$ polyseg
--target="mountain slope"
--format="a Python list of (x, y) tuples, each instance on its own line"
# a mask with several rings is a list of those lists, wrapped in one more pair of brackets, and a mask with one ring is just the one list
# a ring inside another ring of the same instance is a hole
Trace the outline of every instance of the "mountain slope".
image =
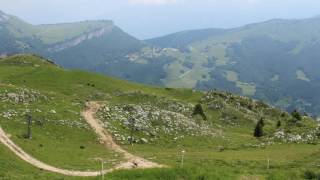
[(205, 29), (201, 30), (193, 30), (180, 32), (161, 37), (147, 40), (145, 41), (153, 45), (159, 46), (163, 48), (168, 48), (166, 47), (173, 48), (185, 48), (185, 46), (194, 42), (207, 39), (209, 37), (214, 36), (218, 36), (223, 34), (226, 33), (226, 30), (220, 29)]
[(43, 44), (47, 44), (51, 45), (66, 41), (87, 33), (100, 29), (107, 28), (111, 28), (114, 26), (112, 21), (87, 21), (75, 23), (54, 24), (42, 25), (33, 25), (26, 22), (22, 20), (17, 17), (0, 12), (0, 23), (2, 27), (8, 30), (14, 38), (36, 39), (40, 40)]
[(92, 70), (109, 61), (123, 61), (128, 53), (138, 50), (142, 46), (142, 42), (129, 35), (113, 24), (113, 21), (87, 21), (75, 23), (70, 23), (46, 25), (33, 25), (25, 22), (17, 17), (5, 14), (1, 12), (0, 15), (0, 37), (3, 42), (7, 42), (0, 47), (0, 54), (12, 54), (22, 52), (31, 52), (40, 54), (44, 56), (52, 58), (59, 64), (69, 68), (82, 68), (86, 67), (92, 63), (93, 64), (86, 69)]
[(0, 13), (0, 40), (5, 43), (0, 44), (0, 55), (11, 54), (22, 52), (30, 52), (39, 54), (50, 59), (61, 66), (72, 69), (83, 69), (101, 73), (136, 82), (178, 88), (190, 88), (207, 90), (215, 88), (260, 99), (288, 111), (298, 110), (319, 117), (320, 107), (320, 97), (317, 93), (320, 89), (319, 59), (320, 39), (320, 17), (298, 20), (287, 20), (277, 19), (231, 29), (210, 29), (185, 31), (158, 38), (142, 41), (138, 40), (124, 32), (110, 21), (88, 21), (77, 23), (71, 23), (51, 25), (39, 25), (35, 26), (25, 22), (16, 17)]
[[(315, 165), (319, 164), (319, 125), (309, 117), (295, 114), (291, 115), (261, 102), (245, 97), (217, 91), (203, 92), (186, 89), (176, 89), (151, 87), (86, 72), (65, 70), (38, 56), (24, 55), (18, 55), (0, 59), (0, 125), (14, 143), (18, 145), (26, 152), (45, 163), (61, 168), (81, 171), (96, 170), (101, 168), (97, 160), (101, 158), (106, 161), (105, 168), (110, 169), (126, 158), (123, 154), (115, 151), (107, 145), (101, 144), (101, 140), (95, 134), (80, 114), (88, 101), (100, 101), (104, 106), (93, 111), (98, 110), (96, 117), (102, 121), (105, 127), (104, 131), (110, 132), (114, 140), (126, 151), (152, 161), (170, 166), (168, 169), (161, 169), (122, 171), (114, 172), (107, 175), (109, 179), (163, 179), (164, 175), (168, 179), (218, 179), (260, 178), (279, 179), (285, 177), (293, 179), (301, 179), (307, 170), (317, 172)], [(1, 164), (0, 171), (0, 178), (7, 179), (63, 179), (74, 179), (71, 177), (66, 177), (29, 167), (26, 163), (19, 160), (0, 143)], [(264, 124), (264, 136), (260, 138), (253, 137), (254, 127), (262, 117)], [(26, 113), (32, 116), (32, 138), (27, 140), (24, 136), (26, 132)], [(266, 155), (268, 156), (272, 167), (266, 172)], [(135, 145), (130, 145), (130, 138)], [(184, 156), (183, 164), (180, 156)], [(131, 124), (131, 118), (136, 120)]]
[[(121, 171), (106, 175), (111, 179), (161, 179), (165, 176), (169, 179), (197, 179), (204, 177), (211, 179), (222, 177), (229, 179), (235, 179), (245, 177), (253, 177), (276, 178), (289, 177), (293, 179), (300, 179), (306, 170), (316, 170), (313, 165), (318, 163), (319, 139), (317, 135), (320, 131), (315, 121), (304, 115), (297, 119), (289, 114), (260, 102), (244, 97), (216, 91), (206, 92), (199, 92), (186, 89), (177, 89), (149, 87), (95, 74), (79, 71), (64, 70), (47, 61), (36, 56), (13, 56), (0, 60), (0, 124), (11, 139), (25, 151), (43, 162), (57, 167), (75, 170), (97, 170), (101, 168), (100, 164), (96, 162), (97, 156), (106, 160), (105, 168), (111, 168), (117, 163), (123, 161), (123, 154), (106, 149), (79, 113), (85, 108), (86, 101), (100, 101), (105, 105), (99, 109), (96, 116), (103, 122), (106, 130), (112, 134), (114, 141), (127, 151), (158, 163), (169, 165), (172, 168), (164, 169)], [(0, 157), (2, 164), (0, 168), (0, 177), (6, 179), (37, 179), (45, 177), (71, 179), (73, 177), (63, 177), (59, 175), (37, 170), (28, 166), (24, 162), (16, 161), (15, 157), (0, 144)], [(264, 119), (264, 136), (258, 139), (253, 137), (253, 129), (260, 117)], [(32, 127), (32, 139), (24, 139), (26, 127), (25, 114), (30, 114), (33, 120)], [(266, 152), (274, 168), (265, 173)], [(206, 118), (197, 114), (195, 110), (200, 102)], [(181, 164), (181, 150), (186, 151), (183, 168)], [(130, 117), (135, 119), (134, 129), (131, 133), (132, 126), (129, 121)], [(13, 164), (25, 173), (23, 174), (12, 168)], [(135, 146), (129, 145), (130, 132)], [(285, 152), (286, 156), (279, 156)]]
[[(318, 66), (319, 67), (320, 29), (320, 18), (316, 17), (315, 18), (300, 20), (273, 20), (261, 23), (253, 24), (238, 28), (223, 30), (204, 30), (187, 31), (149, 40), (146, 42), (152, 45), (154, 54), (161, 56), (173, 57), (175, 60), (170, 64), (165, 67), (167, 76), (162, 81), (164, 85), (172, 87), (185, 87), (203, 89), (217, 88), (265, 100), (280, 107), (291, 111), (296, 108), (314, 115), (318, 115), (319, 110), (320, 98), (316, 93), (320, 87)], [(131, 56), (138, 56), (137, 62), (144, 58), (145, 52), (142, 51)]]

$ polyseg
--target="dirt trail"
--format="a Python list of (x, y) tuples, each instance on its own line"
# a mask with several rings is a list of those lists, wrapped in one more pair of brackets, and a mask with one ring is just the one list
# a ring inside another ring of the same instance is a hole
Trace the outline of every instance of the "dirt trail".
[(89, 102), (86, 104), (87, 108), (86, 110), (82, 112), (82, 116), (86, 119), (87, 123), (91, 126), (100, 137), (102, 141), (107, 148), (123, 154), (126, 161), (118, 165), (117, 168), (123, 169), (138, 168), (157, 168), (166, 167), (158, 164), (145, 159), (134, 155), (128, 152), (115, 143), (111, 135), (105, 130), (103, 122), (94, 117), (98, 110), (102, 105), (98, 102)]
[(111, 169), (105, 170), (103, 172), (99, 171), (76, 171), (63, 169), (52, 166), (44, 163), (36, 159), (24, 151), (12, 141), (11, 141), (9, 137), (0, 126), (0, 142), (10, 149), (10, 150), (20, 158), (30, 164), (40, 169), (69, 176), (76, 176), (83, 177), (96, 176), (101, 175), (101, 173), (105, 174), (111, 172), (115, 170), (123, 169), (142, 168), (156, 168), (165, 167), (165, 166), (154, 163), (142, 158), (136, 156), (129, 153), (123, 149), (113, 141), (112, 137), (103, 127), (102, 122), (95, 118), (94, 115), (97, 111), (101, 105), (96, 102), (88, 102), (87, 105), (87, 109), (82, 112), (82, 114), (86, 120), (99, 136), (100, 136), (106, 147), (123, 154), (126, 161), (119, 164), (115, 167)]
[[(101, 171), (91, 171), (93, 172), (87, 171), (89, 172), (81, 171), (76, 171), (61, 169), (44, 163), (34, 158), (28, 154), (24, 151), (22, 149), (9, 139), (9, 138), (5, 133), (1, 127), (0, 128), (0, 142), (6, 146), (15, 154), (23, 160), (27, 162), (40, 169), (46, 170), (48, 171), (57, 173), (69, 176), (84, 176), (82, 177), (89, 176), (96, 176), (101, 175)], [(104, 173), (106, 173), (113, 170), (113, 169), (109, 170), (104, 171)]]

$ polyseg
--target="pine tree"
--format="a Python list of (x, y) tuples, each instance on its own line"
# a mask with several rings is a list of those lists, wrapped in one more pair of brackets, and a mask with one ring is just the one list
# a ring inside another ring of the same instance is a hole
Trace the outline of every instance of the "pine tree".
[(295, 110), (290, 114), (296, 119), (294, 120), (300, 120), (298, 121), (302, 120), (302, 118), (300, 114), (297, 110)]
[(258, 122), (255, 128), (254, 133), (254, 137), (262, 137), (263, 135), (263, 130), (264, 122), (262, 117)]
[(260, 123), (263, 128), (265, 124), (264, 121), (264, 117), (261, 117), (258, 123)]
[(281, 126), (281, 121), (279, 119), (277, 123), (277, 128), (280, 128)]
[(32, 117), (30, 114), (28, 114), (26, 115), (27, 125), (27, 132), (25, 136), (26, 139), (31, 139), (32, 136), (31, 133)]
[(194, 109), (192, 116), (198, 115), (202, 115), (201, 116), (203, 119), (204, 120), (208, 119), (207, 118), (204, 112), (201, 104), (197, 104)]

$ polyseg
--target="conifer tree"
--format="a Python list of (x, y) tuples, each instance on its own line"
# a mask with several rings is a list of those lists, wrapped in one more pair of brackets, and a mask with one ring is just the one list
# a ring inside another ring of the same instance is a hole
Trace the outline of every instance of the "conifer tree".
[(192, 116), (199, 115), (201, 115), (202, 119), (204, 120), (208, 119), (207, 118), (204, 112), (201, 104), (197, 104), (194, 109)]
[(263, 130), (264, 122), (262, 117), (257, 123), (257, 124), (254, 130), (254, 137), (262, 137), (263, 135)]
[(281, 121), (279, 119), (277, 123), (277, 128), (280, 128), (281, 126)]

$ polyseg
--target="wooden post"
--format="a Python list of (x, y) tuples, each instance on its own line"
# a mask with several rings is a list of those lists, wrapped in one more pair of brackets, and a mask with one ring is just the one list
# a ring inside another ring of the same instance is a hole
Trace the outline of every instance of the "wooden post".
[(184, 164), (184, 160), (185, 150), (182, 150), (181, 153), (181, 166), (182, 168)]
[(129, 120), (131, 128), (130, 126), (131, 129), (130, 132), (130, 143), (133, 147), (133, 134), (135, 126), (135, 119), (134, 118), (130, 118)]
[(104, 180), (104, 171), (103, 173), (104, 167), (104, 161), (101, 161), (101, 174), (102, 180)]
[(101, 179), (104, 180), (104, 164), (106, 163), (104, 159), (99, 157), (95, 157), (97, 158), (91, 158), (94, 160), (98, 162), (99, 163), (100, 161), (101, 165), (101, 170), (100, 171)]
[(32, 137), (31, 130), (32, 120), (32, 116), (29, 114), (28, 113), (26, 117), (27, 121), (27, 132), (26, 137), (27, 139), (31, 139)]

